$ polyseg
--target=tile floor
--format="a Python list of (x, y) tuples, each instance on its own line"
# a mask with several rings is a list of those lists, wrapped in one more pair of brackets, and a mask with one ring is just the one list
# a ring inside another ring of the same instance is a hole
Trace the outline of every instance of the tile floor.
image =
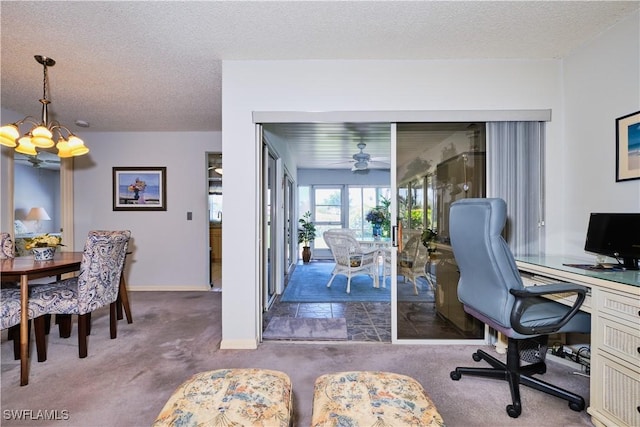
[[(391, 302), (359, 302), (337, 303), (286, 303), (280, 302), (278, 297), (268, 312), (263, 314), (263, 328), (267, 327), (270, 319), (275, 316), (284, 317), (300, 317), (321, 318), (344, 317), (347, 321), (348, 340), (366, 342), (391, 342)], [(433, 302), (424, 303), (398, 303), (398, 339), (458, 339), (467, 338), (447, 322), (438, 316)], [(212, 290), (222, 291), (221, 272), (221, 262), (214, 262), (211, 266), (211, 282)]]
[[(278, 297), (269, 311), (263, 315), (264, 329), (268, 326), (269, 320), (274, 317), (301, 317), (320, 318), (343, 317), (347, 319), (347, 326), (348, 340), (366, 342), (391, 342), (391, 302), (305, 303), (286, 303), (280, 302)], [(398, 339), (460, 339), (467, 338), (446, 321), (439, 317), (435, 311), (434, 303), (398, 303)]]

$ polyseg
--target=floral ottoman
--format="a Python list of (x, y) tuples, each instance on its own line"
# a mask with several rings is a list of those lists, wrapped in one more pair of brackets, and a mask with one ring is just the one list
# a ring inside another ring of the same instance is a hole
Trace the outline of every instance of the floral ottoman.
[(311, 427), (343, 426), (445, 426), (443, 421), (435, 406), (420, 384), (413, 378), (393, 373), (372, 371), (354, 371), (322, 375), (315, 381), (312, 420)]
[(180, 386), (169, 399), (154, 422), (152, 427), (167, 426), (229, 426), (233, 425), (250, 426), (292, 426), (292, 390), (290, 378), (283, 372), (260, 369), (221, 369), (196, 374)]

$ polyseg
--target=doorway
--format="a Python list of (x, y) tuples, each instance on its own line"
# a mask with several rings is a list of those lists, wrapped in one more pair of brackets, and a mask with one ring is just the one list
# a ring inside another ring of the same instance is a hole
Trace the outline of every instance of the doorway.
[(213, 289), (218, 291), (222, 289), (222, 235), (223, 213), (223, 194), (222, 187), (223, 176), (222, 153), (218, 152), (207, 153), (207, 167), (208, 211), (209, 253), (209, 281), (210, 285)]

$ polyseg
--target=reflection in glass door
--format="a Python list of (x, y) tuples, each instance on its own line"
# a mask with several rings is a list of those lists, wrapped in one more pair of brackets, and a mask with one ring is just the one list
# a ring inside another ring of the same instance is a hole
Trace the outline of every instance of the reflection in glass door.
[(263, 310), (266, 311), (275, 299), (276, 293), (276, 270), (275, 262), (278, 258), (277, 255), (276, 236), (278, 235), (277, 226), (277, 197), (276, 160), (273, 153), (269, 149), (267, 145), (263, 145), (264, 174), (263, 179), (264, 184), (263, 193), (263, 240), (264, 244), (263, 281)]
[(285, 283), (288, 276), (297, 259), (296, 255), (297, 241), (297, 223), (295, 215), (295, 201), (294, 194), (295, 188), (294, 183), (288, 173), (285, 173), (284, 179), (285, 183), (284, 190), (284, 207), (283, 211), (284, 217), (284, 226), (283, 230), (284, 236), (284, 264)]
[(451, 340), (482, 339), (484, 335), (484, 325), (465, 313), (457, 297), (458, 270), (449, 243), (448, 217), (451, 204), (457, 200), (469, 197), (485, 197), (485, 128), (484, 123), (412, 123), (396, 125), (396, 177), (398, 221), (398, 239), (396, 305), (397, 340)]

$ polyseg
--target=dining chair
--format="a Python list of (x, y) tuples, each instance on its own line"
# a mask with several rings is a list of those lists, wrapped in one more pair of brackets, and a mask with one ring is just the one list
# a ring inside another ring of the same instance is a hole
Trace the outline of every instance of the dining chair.
[[(43, 313), (67, 315), (78, 315), (78, 332), (79, 358), (87, 357), (87, 336), (90, 332), (90, 316), (93, 311), (106, 305), (110, 305), (110, 335), (113, 340), (117, 335), (117, 324), (116, 303), (121, 275), (127, 248), (131, 233), (126, 231), (93, 231), (89, 232), (83, 252), (79, 276), (58, 281), (46, 286), (39, 287), (30, 297), (30, 304), (37, 305)], [(44, 334), (44, 316), (34, 319), (36, 338)]]
[(370, 276), (373, 280), (373, 286), (378, 288), (378, 265), (377, 258), (380, 251), (376, 248), (362, 248), (355, 238), (352, 231), (343, 229), (331, 229), (323, 232), (323, 239), (332, 252), (336, 264), (332, 272), (332, 275), (326, 287), (330, 287), (335, 277), (340, 274), (347, 276), (347, 282), (346, 293), (350, 293), (351, 276), (365, 274)]
[[(4, 287), (0, 289), (0, 330), (9, 329), (8, 334), (8, 338), (14, 341), (14, 360), (20, 359), (20, 334), (21, 310), (20, 287)], [(36, 336), (36, 342), (38, 361), (42, 362), (46, 360), (46, 348), (44, 340), (44, 336), (46, 332), (46, 325), (45, 330), (39, 340)], [(45, 321), (44, 313), (39, 306), (33, 305), (29, 305), (28, 313), (29, 325), (30, 326), (31, 319), (42, 316)], [(29, 327), (29, 337), (31, 328)]]
[(0, 232), (0, 259), (11, 259), (15, 257), (14, 251), (14, 247), (13, 242), (9, 233), (4, 232)]

